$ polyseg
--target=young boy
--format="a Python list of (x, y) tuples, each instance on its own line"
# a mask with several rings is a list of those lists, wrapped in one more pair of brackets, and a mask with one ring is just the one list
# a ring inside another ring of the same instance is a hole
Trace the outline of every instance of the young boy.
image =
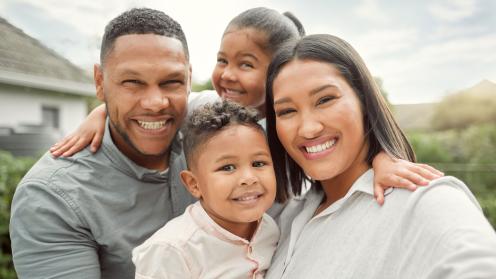
[(188, 169), (181, 173), (182, 180), (188, 189), (199, 201), (187, 208), (184, 214), (170, 221), (141, 245), (133, 250), (133, 261), (136, 266), (136, 278), (262, 278), (268, 268), (279, 237), (279, 231), (274, 220), (264, 212), (271, 207), (276, 195), (276, 182), (270, 153), (263, 128), (257, 122), (257, 112), (229, 101), (223, 101), (204, 106), (194, 111), (187, 121), (184, 138), (184, 148)]

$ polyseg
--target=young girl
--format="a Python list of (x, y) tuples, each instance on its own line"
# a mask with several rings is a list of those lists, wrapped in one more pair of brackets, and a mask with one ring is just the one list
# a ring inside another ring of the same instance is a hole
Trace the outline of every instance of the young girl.
[[(217, 63), (212, 74), (212, 82), (218, 95), (206, 92), (198, 93), (191, 93), (188, 106), (190, 111), (202, 104), (216, 100), (218, 96), (236, 101), (244, 106), (256, 108), (261, 116), (265, 117), (265, 82), (268, 65), (274, 53), (285, 42), (297, 39), (305, 33), (301, 23), (290, 13), (281, 14), (271, 9), (261, 7), (247, 10), (234, 18), (227, 26), (221, 41), (221, 45), (217, 57)], [(407, 188), (413, 190), (419, 185), (427, 185), (429, 180), (439, 177), (442, 173), (427, 165), (411, 163), (403, 160), (392, 159), (382, 151), (374, 159), (373, 165), (377, 172), (375, 178), (374, 190), (377, 196), (377, 200), (381, 205), (384, 201), (384, 189), (391, 186)], [(60, 142), (55, 144), (50, 150), (54, 156), (70, 156), (90, 144), (90, 149), (94, 152), (99, 148), (103, 134), (106, 114), (104, 104), (94, 110), (76, 132), (66, 137)]]
[(276, 183), (272, 161), (264, 130), (257, 122), (258, 118), (256, 111), (230, 101), (223, 101), (205, 105), (193, 112), (186, 124), (184, 146), (188, 169), (181, 172), (181, 178), (188, 189), (199, 201), (187, 208), (184, 214), (170, 221), (141, 245), (133, 250), (133, 261), (136, 267), (136, 278), (262, 278), (269, 266), (279, 238), (279, 231), (273, 219), (265, 213), (272, 205), (276, 196)]

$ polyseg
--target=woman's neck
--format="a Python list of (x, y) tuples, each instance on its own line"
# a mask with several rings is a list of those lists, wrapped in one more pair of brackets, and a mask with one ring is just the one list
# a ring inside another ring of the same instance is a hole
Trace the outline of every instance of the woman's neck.
[(315, 215), (319, 214), (322, 211), (338, 200), (344, 197), (348, 192), (356, 180), (367, 171), (370, 167), (365, 158), (368, 150), (367, 148), (363, 148), (360, 153), (350, 167), (340, 174), (330, 179), (322, 181), (321, 182), (322, 187), (325, 193), (325, 197), (320, 206), (316, 209)]

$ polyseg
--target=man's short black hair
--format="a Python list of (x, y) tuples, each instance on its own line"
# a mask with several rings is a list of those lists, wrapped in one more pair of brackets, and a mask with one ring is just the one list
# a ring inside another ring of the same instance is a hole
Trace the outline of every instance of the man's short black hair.
[(116, 39), (121, 36), (132, 34), (155, 34), (177, 39), (182, 43), (186, 59), (189, 60), (189, 53), (185, 35), (179, 23), (161, 11), (147, 8), (134, 8), (121, 14), (109, 22), (105, 28), (104, 37), (103, 35), (100, 56), (100, 62), (103, 66), (106, 57), (112, 49)]

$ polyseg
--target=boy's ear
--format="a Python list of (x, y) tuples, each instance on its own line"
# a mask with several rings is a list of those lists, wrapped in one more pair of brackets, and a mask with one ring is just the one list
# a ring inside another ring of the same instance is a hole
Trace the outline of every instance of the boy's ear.
[(96, 95), (97, 99), (103, 102), (104, 102), (103, 82), (103, 70), (102, 66), (98, 64), (94, 64), (94, 80), (96, 88)]
[(186, 187), (187, 189), (195, 198), (200, 199), (202, 195), (201, 194), (200, 188), (198, 186), (198, 182), (196, 178), (192, 172), (188, 170), (184, 170), (180, 172), (180, 176), (183, 183)]

